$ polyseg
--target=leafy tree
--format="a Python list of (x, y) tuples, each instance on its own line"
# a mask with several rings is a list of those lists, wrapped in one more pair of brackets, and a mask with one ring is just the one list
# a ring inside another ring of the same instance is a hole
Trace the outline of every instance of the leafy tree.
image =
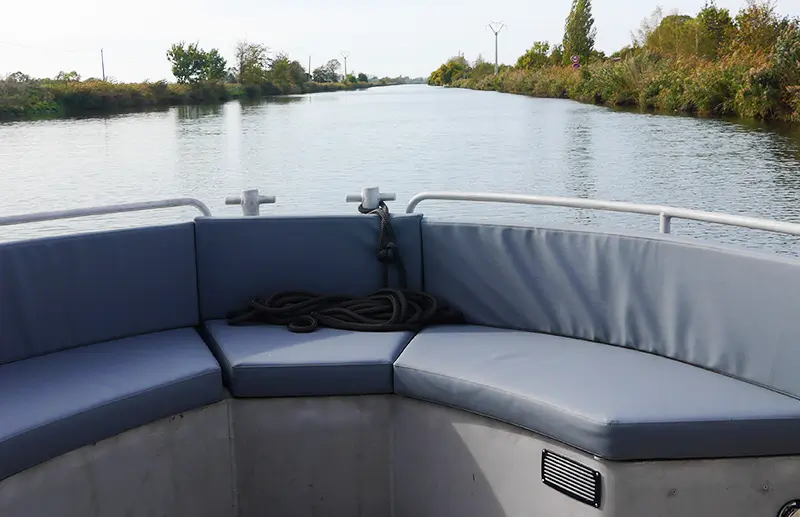
[(594, 21), (591, 8), (591, 0), (573, 0), (572, 8), (569, 15), (566, 20), (564, 37), (563, 41), (564, 53), (564, 61), (568, 62), (572, 55), (577, 55), (585, 60), (590, 56), (593, 49), (596, 35), (596, 28), (594, 28)]
[(308, 81), (309, 76), (304, 68), (298, 61), (294, 60), (289, 63), (289, 74), (291, 78), (293, 84), (297, 85), (301, 85)]
[(265, 78), (265, 73), (268, 65), (267, 60), (268, 50), (264, 45), (252, 43), (242, 40), (237, 43), (235, 50), (235, 64), (234, 71), (238, 82), (243, 85), (250, 85), (261, 84)]
[(167, 52), (167, 58), (172, 64), (172, 72), (179, 83), (197, 83), (205, 81), (222, 81), (227, 77), (226, 61), (215, 48), (207, 52), (197, 46), (197, 42), (187, 45), (182, 41), (173, 45)]
[(358, 82), (362, 82), (364, 83), (369, 82), (368, 76), (367, 75), (363, 73), (359, 73), (357, 77)]
[(472, 67), (468, 68), (470, 77), (479, 80), (484, 78), (495, 73), (494, 64), (486, 61), (482, 56), (483, 55), (478, 55)]
[(428, 84), (437, 86), (448, 85), (462, 78), (467, 77), (471, 69), (466, 59), (461, 55), (451, 58), (437, 70), (432, 73), (428, 81)]
[[(792, 85), (798, 96), (795, 98), (800, 102), (800, 19), (789, 23), (781, 32), (778, 39), (773, 57), (775, 70), (780, 77), (782, 83), (788, 85)], [(797, 108), (800, 110), (800, 103)], [(786, 91), (789, 92), (790, 86)]]
[(735, 48), (753, 53), (758, 52), (767, 53), (774, 47), (781, 31), (781, 24), (775, 12), (775, 5), (773, 0), (747, 0), (747, 6), (738, 13), (735, 20), (736, 30), (733, 43)]
[(66, 72), (60, 71), (54, 79), (55, 81), (68, 82), (80, 82), (81, 78), (79, 74), (75, 71)]
[(176, 79), (180, 83), (194, 83), (199, 82), (205, 79), (207, 74), (206, 65), (206, 53), (199, 49), (196, 43), (192, 43), (187, 45), (182, 41), (177, 44), (173, 44), (167, 52), (167, 58), (172, 64), (172, 72)]
[(549, 65), (556, 66), (562, 64), (564, 60), (564, 50), (562, 44), (557, 44), (552, 46), (551, 52), (549, 56)]
[(647, 36), (645, 44), (652, 52), (665, 56), (676, 57), (683, 55), (696, 54), (699, 34), (694, 19), (689, 16), (673, 13), (663, 18), (658, 26)]
[(354, 84), (358, 82), (357, 77), (352, 74), (348, 74), (346, 78), (346, 82), (352, 84)]
[(339, 78), (338, 72), (341, 67), (341, 63), (337, 59), (332, 59), (322, 66), (314, 70), (313, 75), (313, 80), (316, 82), (337, 82)]
[(205, 79), (212, 81), (224, 81), (227, 76), (227, 62), (219, 53), (217, 49), (213, 49), (205, 53)]
[(635, 47), (644, 47), (651, 35), (660, 25), (664, 18), (662, 6), (657, 6), (653, 12), (649, 17), (642, 21), (639, 28), (636, 32), (636, 34), (632, 34)]
[(715, 5), (714, 0), (707, 2), (698, 14), (696, 18), (697, 27), (699, 31), (699, 43), (697, 51), (698, 55), (710, 59), (717, 59), (723, 50), (729, 43), (735, 28), (728, 9), (720, 8)]
[(547, 42), (538, 41), (533, 43), (532, 47), (524, 54), (518, 58), (516, 65), (518, 68), (527, 69), (533, 69), (542, 68), (549, 63), (550, 44)]
[(280, 54), (270, 61), (269, 72), (267, 76), (272, 83), (283, 91), (289, 91), (293, 85), (290, 68), (290, 62), (288, 58), (285, 54)]

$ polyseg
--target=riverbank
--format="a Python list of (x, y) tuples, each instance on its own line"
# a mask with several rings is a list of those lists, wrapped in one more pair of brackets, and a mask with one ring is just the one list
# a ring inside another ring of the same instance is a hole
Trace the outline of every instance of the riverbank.
[(562, 43), (553, 45), (545, 41), (537, 41), (519, 58), (514, 66), (502, 66), (496, 75), (494, 66), (479, 57), (472, 64), (461, 55), (451, 58), (430, 75), (429, 84), (505, 92), (542, 97), (568, 98), (588, 103), (637, 108), (641, 110), (800, 123), (800, 19), (779, 15), (774, 0), (751, 0), (735, 15), (709, 1), (694, 17), (674, 11), (665, 16), (660, 7), (642, 23), (631, 44), (609, 56), (594, 47), (596, 33), (589, 0), (576, 0), (568, 16)]
[(283, 88), (271, 83), (244, 86), (237, 84), (218, 82), (209, 82), (198, 84), (177, 84), (164, 81), (137, 83), (119, 83), (97, 80), (75, 81), (40, 80), (20, 80), (10, 76), (4, 80), (0, 80), (0, 120), (4, 120), (110, 112), (173, 106), (224, 102), (235, 99), (256, 99), (262, 97), (281, 95), (356, 90), (392, 84), (386, 81), (349, 83), (333, 82), (322, 83), (308, 82)]
[(453, 81), (449, 86), (550, 98), (567, 98), (582, 102), (617, 107), (633, 107), (642, 111), (695, 114), (708, 116), (800, 122), (800, 85), (781, 84), (780, 75), (768, 58), (753, 55), (747, 60), (728, 59), (716, 63), (694, 59), (666, 60), (643, 53), (617, 61), (607, 61), (592, 63), (577, 70), (571, 67), (553, 66), (536, 69), (505, 68), (496, 76), (492, 74), (481, 77), (466, 77)]

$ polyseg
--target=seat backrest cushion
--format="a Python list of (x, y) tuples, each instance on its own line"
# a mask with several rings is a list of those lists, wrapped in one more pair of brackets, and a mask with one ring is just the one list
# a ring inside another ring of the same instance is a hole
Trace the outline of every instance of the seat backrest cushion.
[(196, 325), (199, 321), (194, 243), (194, 224), (190, 223), (121, 230), (4, 243), (0, 244), (0, 364), (84, 345), (157, 331)]
[[(322, 294), (366, 295), (382, 287), (382, 266), (378, 259), (380, 220), (377, 215), (357, 215), (348, 216), (273, 216), (224, 218), (204, 217), (196, 219), (199, 287), (201, 314), (205, 320), (225, 318), (229, 311), (245, 308), (249, 297), (266, 296), (285, 291), (305, 291)], [(407, 273), (409, 289), (421, 288), (421, 258), (420, 215), (392, 215), (392, 224), (397, 236), (397, 244)], [(395, 269), (391, 267), (390, 281), (396, 287)]]
[(800, 316), (800, 260), (725, 248), (658, 235), (623, 235), (574, 229), (526, 228), (422, 221), (424, 278), (427, 292), (441, 297), (465, 313), (471, 323), (554, 334), (632, 348), (668, 357), (800, 397)]

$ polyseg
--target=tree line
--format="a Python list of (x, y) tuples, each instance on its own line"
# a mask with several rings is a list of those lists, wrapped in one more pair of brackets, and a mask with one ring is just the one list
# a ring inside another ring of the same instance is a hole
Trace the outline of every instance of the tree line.
[(308, 73), (299, 62), (282, 53), (271, 54), (265, 45), (240, 40), (235, 46), (233, 63), (229, 63), (217, 49), (204, 50), (196, 43), (180, 42), (172, 45), (165, 53), (177, 82), (161, 81), (133, 83), (122, 83), (111, 78), (104, 80), (94, 77), (83, 79), (76, 71), (60, 72), (53, 78), (35, 78), (21, 72), (16, 72), (0, 78), (0, 119), (40, 116), (56, 116), (87, 111), (135, 110), (160, 106), (222, 102), (242, 98), (249, 99), (272, 95), (354, 90), (386, 85), (424, 82), (424, 78), (412, 79), (403, 76), (380, 78), (363, 73), (342, 75), (340, 61), (333, 59)]
[[(231, 67), (216, 49), (206, 50), (199, 48), (197, 43), (186, 43), (182, 41), (171, 46), (166, 54), (172, 68), (172, 73), (179, 84), (197, 84), (205, 82), (225, 82), (239, 84), (246, 87), (262, 87), (269, 85), (285, 92), (299, 90), (306, 82), (327, 83), (360, 83), (379, 82), (376, 76), (371, 78), (364, 73), (343, 75), (339, 73), (343, 65), (336, 59), (331, 59), (326, 64), (315, 69), (309, 74), (298, 60), (293, 60), (285, 53), (278, 53), (272, 56), (265, 45), (241, 40), (235, 45), (234, 60)], [(383, 82), (390, 82), (387, 77)]]
[[(596, 33), (590, 0), (573, 0), (561, 42), (535, 41), (513, 66), (503, 65), (499, 74), (494, 75), (494, 67), (480, 56), (471, 63), (462, 54), (451, 58), (430, 75), (428, 84), (501, 91), (539, 96), (572, 98), (581, 101), (664, 111), (800, 121), (800, 20), (778, 14), (774, 0), (751, 0), (735, 15), (709, 0), (694, 17), (674, 11), (666, 14), (659, 7), (632, 34), (632, 43), (608, 56), (595, 48)], [(580, 69), (574, 69), (571, 61), (573, 55), (580, 56)]]

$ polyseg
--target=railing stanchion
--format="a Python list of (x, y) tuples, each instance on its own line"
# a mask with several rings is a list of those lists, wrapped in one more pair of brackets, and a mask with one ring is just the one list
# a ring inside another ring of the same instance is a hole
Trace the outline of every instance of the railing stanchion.
[(671, 221), (672, 217), (668, 215), (663, 212), (662, 211), (659, 215), (660, 224), (659, 225), (660, 233), (666, 234), (670, 234), (671, 230)]

